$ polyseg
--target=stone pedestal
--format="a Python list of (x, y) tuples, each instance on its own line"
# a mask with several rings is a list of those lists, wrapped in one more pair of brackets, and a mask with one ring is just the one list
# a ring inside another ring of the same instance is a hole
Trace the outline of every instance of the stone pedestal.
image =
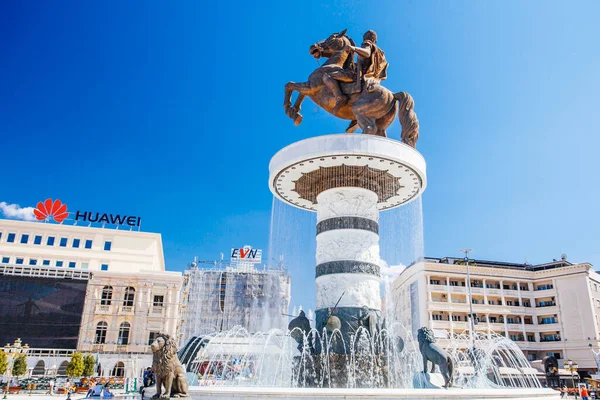
[[(379, 211), (397, 207), (418, 198), (426, 187), (425, 160), (416, 150), (400, 142), (376, 136), (338, 134), (316, 137), (291, 144), (277, 153), (272, 159), (270, 165), (270, 187), (273, 194), (281, 200), (295, 207), (317, 212), (316, 247), (316, 328), (320, 331), (326, 326), (330, 332), (339, 330), (342, 336), (333, 341), (330, 353), (349, 354), (351, 338), (362, 325), (372, 334), (379, 328), (381, 315), (379, 232)], [(330, 316), (336, 317), (328, 322)]]

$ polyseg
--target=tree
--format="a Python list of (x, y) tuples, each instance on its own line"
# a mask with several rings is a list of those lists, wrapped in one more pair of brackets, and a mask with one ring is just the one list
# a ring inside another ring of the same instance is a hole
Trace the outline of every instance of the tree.
[(25, 353), (20, 353), (16, 358), (13, 363), (12, 370), (12, 375), (18, 377), (25, 375), (27, 372), (27, 357)]
[(82, 375), (88, 377), (94, 375), (95, 359), (93, 355), (89, 354), (86, 354), (83, 360), (84, 365), (84, 369)]
[(0, 375), (1, 375), (5, 374), (8, 368), (8, 361), (6, 353), (2, 350), (0, 350)]
[(84, 364), (83, 355), (79, 352), (74, 352), (68, 366), (67, 365), (66, 371), (67, 375), (74, 378), (82, 376), (84, 369)]

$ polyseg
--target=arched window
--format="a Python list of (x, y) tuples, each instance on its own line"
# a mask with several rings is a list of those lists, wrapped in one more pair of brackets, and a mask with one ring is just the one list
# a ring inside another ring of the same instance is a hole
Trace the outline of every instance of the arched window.
[(124, 375), (124, 363), (119, 361), (114, 367), (112, 372), (112, 376), (115, 377), (123, 377)]
[(132, 307), (134, 304), (135, 292), (135, 288), (131, 287), (127, 287), (125, 290), (124, 298), (123, 302), (123, 306), (130, 307)]
[(57, 371), (57, 375), (60, 376), (65, 376), (67, 375), (66, 370), (69, 364), (69, 361), (63, 361), (60, 365)]
[(45, 362), (42, 360), (38, 360), (35, 366), (32, 371), (32, 375), (39, 376), (44, 376), (45, 374)]
[(112, 286), (105, 286), (102, 291), (101, 300), (100, 304), (103, 305), (110, 305), (112, 300), (113, 290)]
[(97, 344), (105, 344), (106, 342), (106, 337), (108, 328), (108, 324), (106, 322), (102, 321), (97, 324), (94, 343)]
[(124, 322), (120, 325), (119, 329), (118, 340), (117, 344), (120, 345), (126, 345), (129, 343), (130, 325), (128, 322)]

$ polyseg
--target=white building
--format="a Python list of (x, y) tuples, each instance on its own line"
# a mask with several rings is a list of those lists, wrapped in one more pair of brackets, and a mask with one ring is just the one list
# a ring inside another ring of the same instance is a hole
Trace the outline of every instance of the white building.
[(252, 333), (260, 331), (265, 332), (274, 328), (285, 330), (287, 326), (291, 283), (289, 274), (282, 270), (258, 269), (252, 265), (238, 266), (213, 266), (206, 268), (198, 268), (195, 262), (185, 273), (184, 298), (180, 343), (181, 347), (194, 337), (230, 329), (237, 326), (243, 327)]
[[(53, 287), (55, 292), (73, 280), (86, 283), (83, 306), (72, 298), (57, 306), (58, 296), (35, 300), (42, 295), (32, 292), (29, 296), (30, 306), (22, 305), (28, 302), (21, 302), (19, 311), (32, 320), (41, 320), (54, 312), (59, 317), (81, 312), (79, 331), (73, 348), (65, 348), (64, 343), (72, 343), (66, 340), (52, 342), (62, 344), (57, 348), (34, 348), (29, 351), (28, 362), (31, 370), (38, 374), (42, 371), (47, 374), (63, 370), (69, 354), (76, 349), (97, 356), (103, 376), (131, 376), (152, 363), (148, 344), (158, 332), (176, 335), (182, 281), (182, 273), (165, 271), (161, 235), (155, 233), (38, 222), (0, 220), (0, 283), (9, 290), (20, 290), (21, 297), (32, 288)], [(50, 325), (45, 337), (51, 337), (54, 331)]]
[[(469, 260), (472, 303), (477, 331), (494, 332), (507, 336), (518, 344), (530, 361), (539, 360), (548, 355), (555, 356), (562, 365), (563, 360), (570, 358), (578, 362), (580, 371), (595, 372), (597, 368), (592, 350), (598, 351), (600, 344), (600, 291), (600, 275), (587, 263), (573, 264), (564, 258), (546, 264), (534, 265), (476, 260)], [(465, 262), (459, 258), (427, 258), (422, 262), (410, 266), (393, 282), (391, 306), (400, 322), (414, 332), (421, 326), (427, 326), (438, 331), (442, 330), (451, 335), (469, 330), (469, 311), (467, 284), (467, 272)]]

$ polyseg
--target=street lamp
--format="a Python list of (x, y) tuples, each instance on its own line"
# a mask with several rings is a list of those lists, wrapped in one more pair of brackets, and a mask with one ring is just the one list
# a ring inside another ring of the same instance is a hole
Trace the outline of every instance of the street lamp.
[(470, 279), (469, 262), (468, 253), (473, 251), (473, 249), (462, 249), (461, 252), (465, 254), (464, 260), (466, 264), (467, 278), (467, 288), (468, 300), (470, 312), (470, 323), (471, 335), (473, 350), (475, 347), (475, 336), (474, 338), (475, 330), (475, 325), (473, 309), (472, 304), (471, 283)]
[(570, 358), (564, 362), (564, 369), (570, 372), (571, 375), (573, 388), (574, 388), (575, 396), (577, 399), (577, 392), (574, 381), (574, 373), (576, 373), (578, 368), (578, 363), (573, 361)]
[(8, 342), (4, 347), (4, 351), (9, 361), (8, 370), (7, 368), (8, 375), (5, 393), (3, 399), (7, 399), (7, 395), (9, 391), (10, 385), (10, 381), (14, 359), (21, 354), (26, 353), (29, 347), (27, 344), (23, 345), (21, 339), (17, 338), (12, 345)]

